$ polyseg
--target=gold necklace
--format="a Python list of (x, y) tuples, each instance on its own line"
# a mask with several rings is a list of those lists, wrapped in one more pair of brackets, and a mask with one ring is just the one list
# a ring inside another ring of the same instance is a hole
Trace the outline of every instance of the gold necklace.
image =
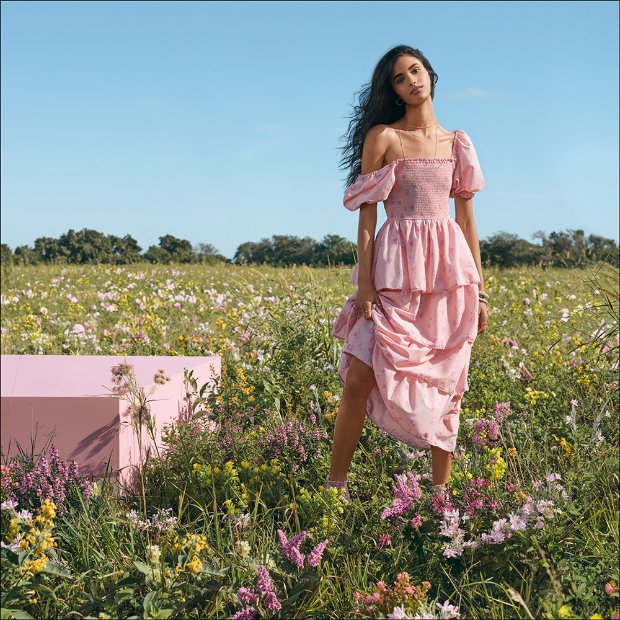
[[(435, 135), (435, 147), (434, 158), (436, 158), (437, 148), (438, 128), (438, 123), (435, 123), (436, 130)], [(432, 127), (433, 125), (430, 126), (422, 127), (415, 128), (415, 129)], [(413, 135), (415, 136), (412, 137), (416, 137), (421, 138), (423, 137)], [(403, 131), (410, 131), (408, 130), (400, 130)], [(401, 148), (402, 146), (402, 141), (401, 143)]]
[(436, 123), (434, 124), (429, 126), (421, 127), (423, 126), (411, 128), (411, 130), (419, 129), (420, 128), (425, 128), (432, 127), (438, 125), (438, 123)]

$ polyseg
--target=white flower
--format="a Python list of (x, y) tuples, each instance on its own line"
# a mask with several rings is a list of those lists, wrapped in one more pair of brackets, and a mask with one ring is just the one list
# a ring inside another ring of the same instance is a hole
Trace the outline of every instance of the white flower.
[(0, 504), (0, 510), (11, 510), (15, 509), (18, 505), (17, 501), (13, 499), (8, 499), (6, 500)]
[(249, 557), (251, 549), (250, 545), (246, 540), (241, 540), (236, 542), (236, 547), (239, 554), (243, 559)]
[(450, 605), (449, 601), (445, 601), (442, 605), (436, 603), (442, 615), (442, 618), (459, 618), (459, 610), (458, 606)]
[(146, 549), (146, 557), (150, 564), (157, 565), (160, 559), (161, 553), (160, 547), (157, 545), (148, 545)]

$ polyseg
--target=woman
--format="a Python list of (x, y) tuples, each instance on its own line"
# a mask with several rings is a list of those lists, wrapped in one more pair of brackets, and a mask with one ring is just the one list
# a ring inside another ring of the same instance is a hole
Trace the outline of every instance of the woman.
[[(431, 450), (433, 482), (436, 491), (443, 492), (449, 479), (458, 430), (462, 395), (468, 388), (467, 377), (472, 346), (476, 336), (487, 328), (487, 311), (472, 197), (486, 185), (473, 144), (465, 130), (450, 132), (439, 127), (432, 104), (437, 76), (421, 51), (407, 46), (396, 46), (379, 60), (349, 127), (346, 162), (350, 171), (343, 203), (351, 211), (359, 209), (358, 262), (349, 281), (358, 286), (334, 322), (333, 335), (347, 342), (337, 371), (344, 388), (335, 428), (331, 468), (325, 484), (342, 488), (348, 501), (347, 474), (367, 415), (378, 427), (409, 446)], [(375, 237), (377, 201), (383, 201), (388, 218)], [(455, 198), (455, 220), (449, 216), (449, 201)]]

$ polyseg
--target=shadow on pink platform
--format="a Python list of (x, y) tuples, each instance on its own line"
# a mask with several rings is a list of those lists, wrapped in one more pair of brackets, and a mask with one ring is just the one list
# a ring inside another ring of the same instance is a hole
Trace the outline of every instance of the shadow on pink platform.
[[(56, 445), (61, 459), (68, 461), (75, 459), (79, 466), (79, 473), (96, 478), (103, 477), (109, 460), (109, 475), (133, 487), (135, 470), (140, 461), (138, 439), (129, 418), (122, 415), (130, 403), (112, 394), (112, 367), (122, 362), (132, 364), (138, 385), (148, 394), (151, 413), (155, 420), (157, 444), (161, 452), (161, 432), (163, 427), (183, 418), (187, 415), (186, 387), (184, 383), (184, 368), (192, 372), (199, 388), (219, 378), (221, 371), (221, 356), (198, 357), (190, 356), (86, 356), (42, 355), (1, 355), (1, 445), (4, 458), (18, 453), (16, 442), (28, 453), (33, 439), (36, 455), (47, 443)], [(153, 377), (160, 368), (170, 380), (162, 385), (153, 383)], [(143, 430), (143, 452), (150, 448), (152, 455), (155, 447)], [(208, 387), (203, 397), (209, 393)]]

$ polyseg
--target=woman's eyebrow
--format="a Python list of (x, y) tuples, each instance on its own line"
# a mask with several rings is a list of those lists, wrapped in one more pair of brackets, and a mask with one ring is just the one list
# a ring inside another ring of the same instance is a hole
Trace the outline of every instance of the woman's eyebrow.
[[(413, 66), (418, 65), (419, 67), (419, 63), (416, 62), (414, 63), (409, 67), (411, 69)], [(402, 73), (400, 73), (396, 74), (393, 78), (394, 79), (400, 75), (402, 75)]]

